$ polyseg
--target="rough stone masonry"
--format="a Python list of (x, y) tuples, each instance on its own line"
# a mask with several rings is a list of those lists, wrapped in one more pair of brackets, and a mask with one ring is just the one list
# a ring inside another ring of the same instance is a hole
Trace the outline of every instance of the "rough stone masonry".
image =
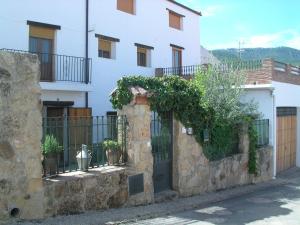
[(43, 193), (40, 141), (42, 136), (41, 121), (41, 107), (39, 101), (40, 97), (39, 76), (39, 64), (37, 56), (29, 54), (22, 54), (0, 51), (0, 172), (0, 221), (13, 217), (19, 217), (25, 219), (42, 218), (44, 212), (42, 203)]

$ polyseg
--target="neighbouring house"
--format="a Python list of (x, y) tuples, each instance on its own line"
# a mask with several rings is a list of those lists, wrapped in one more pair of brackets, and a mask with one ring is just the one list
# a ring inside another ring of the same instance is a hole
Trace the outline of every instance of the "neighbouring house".
[(135, 74), (147, 76), (153, 76), (157, 67), (180, 67), (184, 65), (194, 65), (200, 63), (200, 38), (199, 17), (201, 13), (171, 0), (77, 0), (73, 1), (63, 0), (44, 1), (34, 0), (7, 0), (2, 3), (0, 23), (2, 34), (0, 42), (0, 48), (26, 51), (38, 53), (41, 64), (41, 80), (42, 94), (41, 99), (44, 106), (44, 112), (43, 116), (54, 117), (65, 115), (78, 116), (111, 114), (112, 108), (109, 99), (109, 95), (116, 83), (122, 76)]
[(221, 63), (220, 60), (219, 60), (212, 54), (213, 53), (202, 46), (201, 47), (201, 64), (208, 64), (215, 65)]
[(280, 172), (295, 166), (300, 166), (300, 101), (298, 97), (300, 90), (300, 67), (293, 66), (270, 59), (265, 59), (262, 62), (260, 67), (255, 70), (247, 71), (248, 81), (246, 99), (255, 99), (259, 104), (259, 110), (263, 115), (263, 117), (269, 119), (270, 123), (270, 142), (274, 147), (274, 176)]

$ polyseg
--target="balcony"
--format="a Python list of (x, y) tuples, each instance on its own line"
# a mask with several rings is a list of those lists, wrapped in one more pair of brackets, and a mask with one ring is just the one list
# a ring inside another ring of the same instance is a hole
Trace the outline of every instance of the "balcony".
[[(37, 54), (40, 62), (40, 69), (41, 73), (40, 82), (68, 82), (86, 84), (91, 84), (92, 64), (92, 59), (89, 58), (87, 64), (88, 68), (87, 70), (88, 74), (86, 76), (86, 59), (83, 57), (79, 57), (63, 55), (43, 53), (32, 53)], [(6, 51), (20, 53), (31, 53), (29, 52), (20, 50), (8, 49), (1, 49), (1, 51)]]
[[(209, 66), (206, 64), (201, 64), (203, 65), (198, 65), (184, 66), (178, 67), (160, 68), (156, 68), (155, 72), (155, 76), (165, 76), (174, 75), (181, 76), (185, 78), (190, 79), (194, 77), (199, 70), (203, 68), (207, 68)], [(255, 60), (253, 61), (246, 61), (234, 62), (222, 63), (214, 65), (213, 64), (213, 68), (219, 70), (220, 72), (224, 72), (234, 70), (247, 70), (245, 71), (257, 70), (261, 69), (263, 64), (262, 60)]]

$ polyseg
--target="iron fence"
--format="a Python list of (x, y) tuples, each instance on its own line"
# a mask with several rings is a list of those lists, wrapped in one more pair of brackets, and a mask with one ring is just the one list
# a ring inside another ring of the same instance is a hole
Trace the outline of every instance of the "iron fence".
[[(212, 65), (212, 68), (221, 72), (224, 72), (234, 70), (257, 70), (262, 68), (262, 64), (263, 64), (262, 60), (253, 60), (251, 61), (245, 61), (227, 62), (223, 62), (218, 64)], [(157, 75), (159, 76), (172, 75), (176, 75), (186, 77), (192, 77), (196, 75), (196, 74), (199, 70), (207, 68), (208, 65), (202, 64), (204, 65), (199, 65), (183, 66), (179, 67), (159, 68), (157, 70)]]
[[(93, 168), (108, 165), (108, 158), (106, 152), (103, 147), (103, 142), (107, 140), (113, 140), (119, 144), (120, 157), (119, 158), (117, 164), (122, 164), (126, 163), (127, 157), (126, 143), (127, 141), (127, 133), (126, 129), (127, 125), (127, 121), (125, 116), (97, 116), (95, 117), (51, 117), (43, 118), (43, 131), (42, 150), (49, 147), (49, 145), (55, 146), (55, 151), (60, 149), (59, 153), (54, 154), (54, 161), (53, 158), (53, 154), (44, 154), (43, 165), (44, 170), (43, 172), (45, 177), (56, 175), (61, 173), (65, 173), (79, 170), (80, 167), (76, 157), (82, 149), (82, 145), (86, 145), (91, 157), (89, 168)], [(52, 137), (57, 144), (47, 142), (47, 137)]]
[[(40, 62), (40, 70), (41, 72), (40, 81), (45, 82), (63, 81), (68, 82), (91, 83), (92, 65), (92, 59), (89, 58), (86, 64), (86, 58), (82, 57), (78, 57), (72, 56), (62, 55), (46, 53), (42, 53), (30, 52), (21, 50), (9, 49), (1, 49), (1, 51), (6, 51), (18, 53), (28, 53), (37, 54)], [(88, 65), (88, 75), (86, 75), (86, 65)]]
[(263, 119), (261, 120), (256, 120), (255, 119), (254, 124), (257, 134), (257, 146), (260, 147), (269, 145), (269, 119)]

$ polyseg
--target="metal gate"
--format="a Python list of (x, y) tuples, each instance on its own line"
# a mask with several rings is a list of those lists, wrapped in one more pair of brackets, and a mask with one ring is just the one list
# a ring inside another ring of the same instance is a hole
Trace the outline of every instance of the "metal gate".
[(157, 193), (166, 190), (171, 189), (172, 185), (172, 155), (173, 147), (172, 149), (173, 144), (172, 140), (173, 136), (172, 117), (172, 112), (166, 112), (162, 113), (152, 112), (151, 129), (151, 136), (152, 152), (154, 160), (153, 183), (154, 181), (154, 192)]

